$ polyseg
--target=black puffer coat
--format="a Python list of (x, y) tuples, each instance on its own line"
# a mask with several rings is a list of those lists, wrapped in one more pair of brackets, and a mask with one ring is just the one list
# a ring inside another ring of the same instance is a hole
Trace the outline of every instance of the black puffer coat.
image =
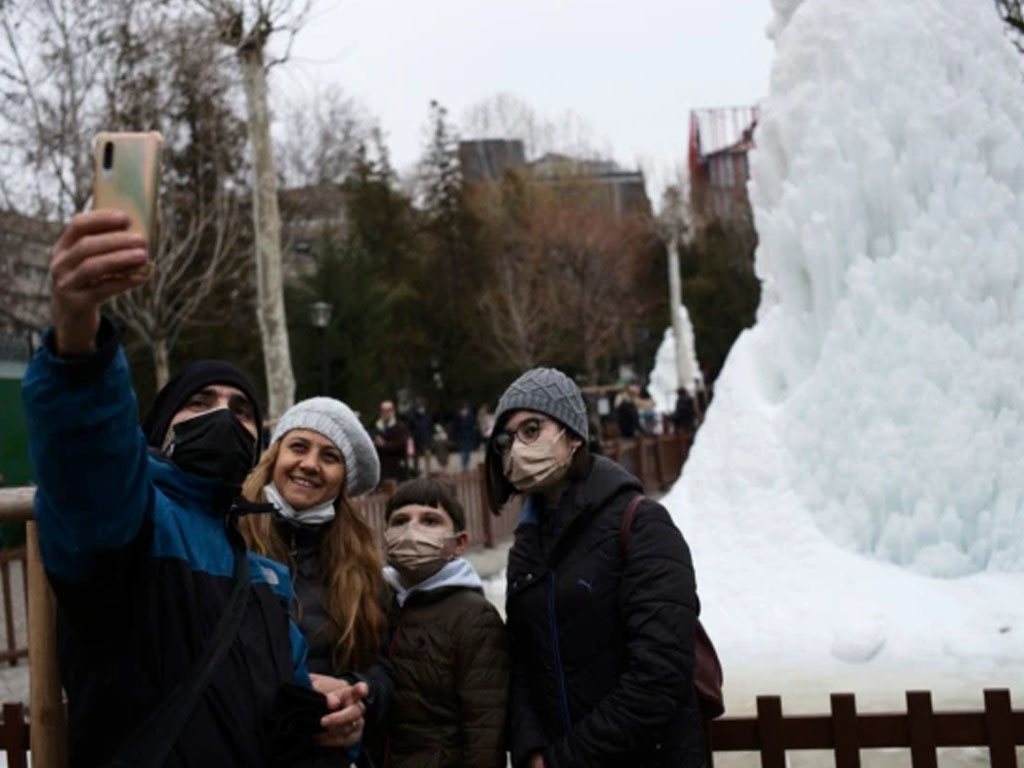
[[(352, 681), (361, 680), (368, 683), (370, 694), (364, 702), (367, 706), (366, 719), (367, 739), (382, 728), (394, 691), (389, 662), (385, 657), (387, 635), (381, 637), (381, 654), (374, 665), (362, 670), (335, 669), (332, 662), (333, 642), (328, 631), (329, 619), (322, 603), (323, 581), (320, 565), (320, 555), (326, 526), (302, 525), (280, 517), (275, 517), (275, 524), (289, 551), (294, 567), (293, 579), (295, 594), (299, 607), (297, 623), (308, 645), (307, 669), (311, 673), (341, 677)], [(386, 591), (382, 595), (382, 603), (389, 597)]]
[(622, 516), (631, 500), (643, 491), (638, 481), (614, 462), (597, 455), (585, 477), (574, 482), (557, 508), (541, 509), (544, 500), (535, 496), (526, 502), (509, 558), (507, 612), (513, 667), (511, 712), (513, 766), (523, 766), (533, 752), (542, 752), (547, 768), (634, 766), (698, 768), (705, 763), (702, 726), (693, 688), (694, 628), (699, 610), (689, 549), (663, 507), (649, 500), (640, 505), (632, 526), (627, 553), (623, 553), (619, 535)]

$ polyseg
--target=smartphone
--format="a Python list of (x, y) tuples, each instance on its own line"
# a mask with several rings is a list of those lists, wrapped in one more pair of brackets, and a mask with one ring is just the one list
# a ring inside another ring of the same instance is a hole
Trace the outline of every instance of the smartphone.
[(146, 238), (150, 260), (140, 269), (147, 275), (153, 272), (153, 256), (158, 243), (159, 213), (158, 203), (163, 136), (156, 131), (135, 133), (101, 132), (95, 137), (94, 154), (93, 209), (117, 209), (125, 212), (130, 218), (129, 231), (141, 234)]

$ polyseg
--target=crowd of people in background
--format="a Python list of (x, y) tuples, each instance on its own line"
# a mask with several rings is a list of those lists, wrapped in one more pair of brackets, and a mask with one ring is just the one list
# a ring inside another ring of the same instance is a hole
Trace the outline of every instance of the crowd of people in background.
[[(572, 378), (550, 367), (527, 370), (505, 389), (494, 412), (463, 403), (443, 431), (465, 469), (481, 445), (488, 502), (494, 514), (515, 514), (508, 502), (519, 499), (518, 522), (506, 569), (506, 624), (483, 593), (481, 579), (464, 555), (469, 543), (464, 512), (443, 479), (410, 476), (429, 457), (440, 432), (419, 402), (405, 421), (386, 400), (369, 431), (344, 402), (323, 396), (288, 408), (265, 435), (262, 409), (250, 378), (227, 361), (200, 361), (185, 367), (160, 390), (141, 425), (127, 361), (117, 329), (99, 313), (104, 300), (143, 284), (144, 243), (115, 210), (77, 215), (55, 245), (52, 264), (53, 322), (23, 381), (41, 554), (58, 603), (59, 665), (68, 697), (71, 765), (463, 767), (519, 768), (642, 766), (700, 768), (707, 762), (695, 677), (698, 601), (690, 551), (663, 506), (644, 497), (641, 483), (619, 465), (597, 453), (585, 398)], [(352, 499), (390, 481), (381, 543)], [(635, 434), (648, 427), (647, 404), (639, 387), (628, 389), (618, 408)]]
[[(475, 465), (474, 456), (482, 458), (481, 450), (490, 438), (495, 424), (495, 415), (486, 402), (474, 411), (468, 401), (462, 401), (454, 413), (446, 418), (443, 414), (431, 415), (423, 399), (417, 399), (412, 409), (403, 414), (397, 413), (394, 400), (386, 400), (380, 404), (379, 415), (371, 431), (380, 459), (382, 480), (390, 483), (432, 474), (466, 470)], [(593, 398), (584, 397), (595, 443), (607, 438), (633, 439), (638, 436), (676, 432), (695, 433), (710, 401), (711, 390), (698, 381), (694, 387), (695, 397), (685, 386), (678, 389), (674, 409), (667, 413), (659, 412), (647, 388), (636, 383), (625, 384), (614, 396), (610, 415), (605, 420), (596, 416), (597, 406)], [(458, 457), (454, 465), (449, 465), (452, 453)]]

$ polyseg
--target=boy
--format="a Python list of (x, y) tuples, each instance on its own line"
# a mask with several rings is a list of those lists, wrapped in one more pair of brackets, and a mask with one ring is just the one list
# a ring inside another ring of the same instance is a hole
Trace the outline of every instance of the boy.
[(388, 502), (385, 512), (385, 543), (388, 563), (383, 575), (393, 591), (390, 620), (391, 638), (388, 649), (395, 686), (384, 764), (390, 768), (425, 766), (478, 768), (506, 766), (505, 728), (509, 678), (509, 665), (505, 630), (499, 614), (483, 595), (481, 581), (472, 565), (461, 556), (468, 546), (464, 512), (451, 493), (438, 481), (422, 478), (402, 484)]

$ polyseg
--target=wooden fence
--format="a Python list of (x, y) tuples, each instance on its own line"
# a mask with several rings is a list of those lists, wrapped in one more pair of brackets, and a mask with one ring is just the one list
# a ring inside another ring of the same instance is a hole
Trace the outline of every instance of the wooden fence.
[(677, 479), (688, 456), (693, 438), (692, 432), (677, 432), (660, 435), (641, 435), (631, 439), (615, 439), (607, 441), (602, 444), (605, 455), (616, 461), (640, 480), (647, 493), (667, 490)]
[[(1024, 745), (1024, 711), (1013, 711), (1009, 690), (985, 690), (983, 711), (933, 712), (930, 692), (908, 692), (906, 713), (857, 713), (853, 694), (831, 694), (831, 714), (783, 716), (780, 696), (757, 697), (757, 717), (725, 718), (712, 722), (708, 730), (709, 762), (713, 764), (714, 754), (743, 752), (757, 753), (762, 768), (786, 768), (788, 752), (800, 750), (831, 750), (836, 768), (860, 768), (862, 750), (883, 749), (909, 749), (912, 768), (938, 768), (938, 748), (987, 748), (992, 768), (1018, 768), (1016, 749)], [(22, 704), (4, 704), (0, 733), (0, 750), (4, 751), (10, 768), (26, 768), (31, 731)], [(34, 765), (40, 768), (50, 767), (36, 760)]]
[(909, 749), (912, 768), (938, 768), (937, 748), (988, 748), (992, 768), (1017, 768), (1016, 748), (1024, 745), (1024, 711), (1012, 709), (1010, 691), (1002, 689), (984, 691), (984, 711), (934, 712), (930, 691), (911, 691), (906, 694), (907, 709), (906, 713), (857, 713), (854, 694), (832, 694), (830, 714), (783, 716), (781, 697), (775, 696), (758, 696), (756, 717), (724, 718), (712, 722), (708, 730), (709, 753), (742, 752), (758, 753), (762, 768), (786, 768), (787, 752), (801, 750), (830, 750), (837, 768), (860, 768), (861, 750), (884, 749)]

